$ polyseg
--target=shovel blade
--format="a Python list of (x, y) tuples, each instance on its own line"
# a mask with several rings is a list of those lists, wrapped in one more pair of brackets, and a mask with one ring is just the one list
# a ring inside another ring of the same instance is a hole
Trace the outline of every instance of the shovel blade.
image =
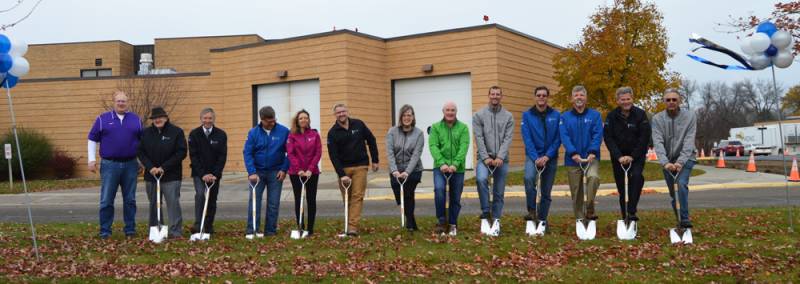
[(500, 223), (498, 219), (495, 219), (495, 220), (491, 227), (489, 232), (489, 236), (497, 237), (500, 233)]
[(581, 240), (586, 240), (587, 238), (587, 233), (586, 228), (583, 223), (582, 220), (578, 219), (577, 221), (576, 219), (576, 226), (575, 224), (576, 229), (576, 233), (577, 237)]
[(592, 240), (595, 238), (596, 234), (596, 221), (592, 220), (590, 221), (589, 222), (587, 227), (586, 234), (587, 240)]
[(201, 240), (201, 234), (199, 233), (194, 233), (196, 234), (192, 234), (189, 239), (191, 241), (197, 241)]
[(681, 237), (678, 233), (676, 228), (671, 228), (670, 231), (669, 236), (670, 234), (670, 240), (672, 244), (675, 244), (680, 243), (683, 241)]
[(525, 233), (529, 236), (534, 236), (536, 231), (536, 226), (534, 221), (530, 220), (528, 221), (526, 221), (526, 226)]
[(254, 235), (258, 238), (264, 238), (264, 234), (262, 233), (257, 233)]
[(491, 228), (488, 219), (481, 219), (481, 225), (480, 230), (481, 234), (488, 235), (490, 234)]
[(537, 221), (538, 225), (536, 227), (536, 231), (535, 229), (534, 235), (541, 236), (543, 236), (546, 230), (546, 226), (544, 221)]
[(691, 244), (693, 243), (693, 239), (692, 235), (691, 230), (690, 228), (685, 229), (685, 230), (682, 238), (685, 244)]
[(302, 232), (298, 230), (292, 230), (290, 234), (290, 237), (293, 239), (300, 239), (302, 236)]
[(164, 225), (163, 225), (161, 226), (160, 227), (160, 231), (161, 237), (162, 239), (166, 239), (168, 236), (168, 226)]
[(620, 240), (631, 240), (635, 239), (637, 232), (636, 226), (636, 222), (635, 221), (631, 221), (628, 225), (626, 225), (624, 220), (618, 220), (617, 223), (617, 235)]

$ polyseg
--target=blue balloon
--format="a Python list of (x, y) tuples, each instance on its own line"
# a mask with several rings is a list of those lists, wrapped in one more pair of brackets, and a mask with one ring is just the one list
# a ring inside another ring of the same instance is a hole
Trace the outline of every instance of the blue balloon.
[(2, 87), (5, 88), (9, 89), (14, 87), (17, 83), (18, 82), (18, 78), (10, 74), (6, 74), (6, 76), (4, 80), (2, 82)]
[(759, 32), (764, 33), (771, 37), (776, 31), (777, 33), (777, 28), (773, 23), (769, 22), (762, 22), (764, 23), (760, 23), (757, 27), (756, 32)]
[(776, 55), (777, 55), (778, 51), (777, 47), (773, 46), (775, 45), (770, 45), (766, 51), (764, 52), (768, 57), (772, 57)]
[(9, 38), (5, 35), (4, 34), (0, 34), (0, 53), (8, 53), (11, 47), (11, 43)]
[(13, 60), (12, 62), (12, 58), (9, 54), (5, 53), (0, 53), (0, 73), (4, 73), (9, 71), (12, 66)]

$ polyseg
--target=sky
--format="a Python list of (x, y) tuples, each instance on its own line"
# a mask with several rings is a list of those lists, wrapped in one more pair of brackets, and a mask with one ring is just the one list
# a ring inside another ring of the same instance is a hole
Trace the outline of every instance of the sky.
[[(396, 1), (308, 1), (304, 0), (282, 1), (254, 1), (232, 0), (225, 1), (187, 0), (154, 1), (150, 0), (127, 1), (118, 0), (43, 0), (31, 16), (6, 31), (12, 36), (25, 39), (29, 44), (113, 40), (120, 40), (134, 44), (152, 44), (154, 38), (242, 34), (256, 33), (267, 39), (275, 39), (298, 36), (346, 28), (381, 37), (391, 37), (485, 24), (482, 15), (488, 15), (491, 23), (497, 23), (562, 46), (577, 43), (581, 38), (582, 29), (599, 6), (612, 4), (612, 0), (508, 1), (501, 0), (425, 1), (412, 0)], [(688, 42), (690, 33), (696, 33), (732, 50), (741, 53), (737, 37), (744, 34), (727, 34), (719, 24), (727, 23), (731, 16), (768, 16), (776, 0), (660, 0), (654, 2), (662, 12), (669, 41), (668, 49), (675, 55), (668, 61), (668, 68), (700, 83), (712, 81), (732, 82), (744, 79), (771, 79), (771, 72), (767, 69), (760, 71), (729, 71), (698, 63), (684, 55), (695, 45)], [(775, 69), (778, 82), (786, 87), (800, 84), (800, 64), (796, 63), (786, 69)], [(15, 10), (0, 13), (0, 24), (13, 23), (28, 13), (38, 0), (24, 0)], [(734, 60), (705, 50), (699, 55), (723, 63), (734, 64)], [(0, 0), (0, 12), (16, 4), (19, 0)]]

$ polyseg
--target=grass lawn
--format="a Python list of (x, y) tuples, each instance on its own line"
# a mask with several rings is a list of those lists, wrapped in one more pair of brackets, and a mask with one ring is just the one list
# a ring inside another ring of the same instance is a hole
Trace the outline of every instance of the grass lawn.
[[(100, 180), (96, 179), (71, 179), (57, 180), (27, 180), (28, 192), (37, 192), (58, 190), (65, 189), (80, 188), (100, 186)], [(11, 194), (24, 193), (22, 181), (15, 178), (14, 183), (14, 189), (10, 189), (8, 180), (0, 182), (0, 194)]]
[[(664, 179), (663, 173), (660, 166), (655, 163), (646, 163), (643, 174), (646, 181), (660, 180)], [(614, 183), (613, 171), (611, 161), (605, 160), (601, 160), (599, 170), (600, 183)], [(521, 171), (513, 171), (509, 172), (506, 181), (506, 185), (524, 185), (524, 171), (520, 170)], [(568, 185), (568, 180), (567, 173), (568, 167), (562, 165), (558, 167), (556, 174), (555, 183), (557, 185)], [(700, 175), (705, 173), (705, 171), (696, 168), (692, 170), (692, 176)], [(475, 186), (475, 177), (465, 180), (465, 185)]]
[(0, 223), (0, 282), (106, 282), (118, 280), (141, 282), (233, 282), (256, 281), (287, 282), (465, 282), (556, 281), (572, 283), (639, 282), (788, 282), (800, 279), (800, 239), (797, 233), (787, 233), (786, 208), (704, 210), (692, 210), (695, 225), (693, 245), (670, 245), (667, 229), (674, 224), (671, 211), (642, 211), (639, 238), (633, 241), (618, 241), (615, 236), (612, 213), (601, 214), (598, 226), (598, 239), (591, 241), (578, 241), (574, 234), (574, 224), (571, 216), (564, 214), (552, 216), (550, 232), (543, 239), (523, 236), (524, 224), (521, 218), (507, 218), (503, 225), (503, 235), (497, 238), (479, 237), (476, 215), (462, 217), (458, 238), (440, 237), (430, 233), (435, 219), (431, 217), (419, 218), (421, 231), (411, 234), (399, 229), (396, 218), (383, 217), (367, 218), (363, 221), (360, 237), (344, 239), (334, 237), (342, 224), (339, 219), (319, 218), (316, 235), (306, 240), (293, 240), (288, 237), (289, 220), (282, 220), (279, 236), (256, 240), (245, 240), (243, 234), (244, 222), (220, 222), (216, 227), (218, 232), (209, 243), (191, 243), (185, 240), (170, 240), (158, 245), (146, 242), (145, 227), (140, 225), (138, 239), (127, 240), (122, 237), (120, 224), (116, 224), (114, 238), (103, 241), (95, 237), (98, 226), (94, 223), (51, 224), (37, 226), (43, 262), (36, 263), (32, 255), (27, 224)]

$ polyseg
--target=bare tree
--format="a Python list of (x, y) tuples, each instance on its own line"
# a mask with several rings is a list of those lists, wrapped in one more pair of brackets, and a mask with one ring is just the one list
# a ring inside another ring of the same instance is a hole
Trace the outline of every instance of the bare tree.
[(692, 105), (694, 97), (694, 95), (697, 90), (697, 83), (693, 80), (681, 78), (680, 83), (681, 95), (683, 96), (683, 100), (686, 104), (687, 108), (692, 109)]
[[(145, 75), (143, 76), (136, 76), (120, 79), (117, 83), (117, 88), (127, 94), (129, 98), (128, 104), (129, 110), (140, 116), (142, 123), (146, 125), (149, 119), (152, 108), (159, 106), (163, 107), (167, 113), (172, 113), (175, 107), (181, 103), (185, 97), (185, 92), (180, 84), (174, 77), (159, 75)], [(103, 107), (107, 109), (113, 109), (112, 102), (103, 97), (100, 101)]]

